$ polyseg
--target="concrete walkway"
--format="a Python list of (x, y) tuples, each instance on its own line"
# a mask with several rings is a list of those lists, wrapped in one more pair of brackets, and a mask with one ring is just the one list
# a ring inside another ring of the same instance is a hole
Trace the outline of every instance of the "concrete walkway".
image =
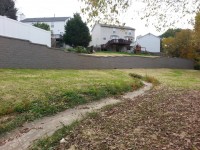
[(4, 144), (0, 146), (0, 150), (26, 150), (35, 140), (43, 137), (52, 135), (58, 129), (63, 127), (63, 125), (69, 125), (74, 122), (74, 121), (79, 120), (84, 117), (87, 113), (95, 111), (107, 105), (114, 104), (121, 102), (126, 99), (130, 99), (132, 100), (136, 97), (143, 94), (147, 91), (151, 89), (152, 85), (148, 83), (144, 82), (144, 87), (136, 91), (124, 94), (121, 99), (117, 99), (111, 98), (103, 99), (99, 101), (79, 106), (75, 108), (66, 110), (66, 111), (59, 113), (54, 116), (49, 117), (45, 117), (39, 120), (37, 120), (33, 122), (24, 124), (23, 127), (17, 129), (8, 134), (7, 136), (1, 139), (0, 138), (0, 143)]

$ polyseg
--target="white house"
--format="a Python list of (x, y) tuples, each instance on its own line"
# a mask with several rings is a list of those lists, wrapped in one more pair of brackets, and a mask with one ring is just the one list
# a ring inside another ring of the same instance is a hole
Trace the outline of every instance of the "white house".
[(147, 34), (143, 36), (138, 36), (136, 39), (136, 41), (134, 45), (140, 45), (143, 51), (146, 51), (154, 53), (159, 53), (160, 51), (160, 46), (161, 42), (160, 37), (154, 35), (150, 33)]
[(67, 22), (70, 18), (71, 17), (46, 17), (44, 18), (27, 18), (23, 20), (21, 20), (21, 22), (32, 25), (36, 23), (45, 23), (49, 25), (50, 27), (50, 29), (52, 33), (52, 38), (60, 40), (58, 39), (62, 38), (63, 35), (65, 31), (65, 26)]
[[(109, 25), (96, 23), (92, 29), (92, 40), (90, 44), (91, 46), (98, 47), (102, 47), (102, 45), (107, 46), (112, 45), (116, 48), (116, 47), (124, 49), (124, 47), (128, 47), (134, 41), (135, 37), (135, 29), (131, 27), (123, 26)], [(114, 49), (116, 50), (118, 49)]]
[(33, 43), (39, 44), (46, 45), (50, 47), (51, 47), (51, 33), (50, 31), (46, 31), (38, 28), (31, 25), (25, 24), (15, 20), (11, 19), (8, 18), (4, 16), (0, 16), (0, 36), (10, 37), (13, 38), (27, 40)]

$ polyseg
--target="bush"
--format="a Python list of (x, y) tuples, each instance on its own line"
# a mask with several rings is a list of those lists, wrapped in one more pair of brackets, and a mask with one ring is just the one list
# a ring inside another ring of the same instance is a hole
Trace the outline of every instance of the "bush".
[(196, 70), (200, 70), (200, 57), (196, 57), (198, 58), (195, 58), (194, 69)]
[(75, 49), (76, 52), (79, 53), (88, 53), (87, 49), (86, 48), (81, 46), (77, 46)]
[(66, 50), (70, 52), (83, 53), (88, 53), (88, 51), (85, 47), (79, 46), (75, 47), (77, 48), (69, 48)]
[(76, 50), (73, 48), (68, 48), (67, 51), (71, 52), (75, 52)]

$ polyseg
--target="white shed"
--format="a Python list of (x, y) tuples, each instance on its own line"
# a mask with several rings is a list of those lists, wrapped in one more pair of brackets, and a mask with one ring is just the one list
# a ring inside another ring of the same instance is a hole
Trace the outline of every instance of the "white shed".
[(160, 43), (161, 45), (160, 37), (154, 35), (150, 33), (147, 34), (143, 36), (138, 36), (135, 43), (136, 44), (140, 45), (142, 48), (142, 50), (145, 50), (149, 52), (155, 53), (159, 53), (160, 51)]

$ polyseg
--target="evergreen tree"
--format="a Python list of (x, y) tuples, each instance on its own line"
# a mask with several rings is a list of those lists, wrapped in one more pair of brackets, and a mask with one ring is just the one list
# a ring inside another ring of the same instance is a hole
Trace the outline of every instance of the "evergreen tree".
[(87, 27), (86, 23), (83, 22), (79, 14), (74, 14), (74, 17), (68, 21), (65, 27), (64, 42), (69, 45), (73, 47), (81, 46), (86, 47), (88, 46), (90, 41), (91, 41), (91, 38), (88, 27)]
[(162, 38), (164, 38), (175, 37), (176, 33), (181, 31), (181, 29), (180, 28), (174, 29), (171, 28), (169, 29), (160, 36)]
[(32, 25), (34, 26), (45, 30), (50, 31), (50, 26), (48, 24), (44, 23), (36, 23)]
[(12, 19), (17, 20), (17, 17), (16, 12), (17, 14), (17, 9), (15, 7), (15, 2), (12, 0), (0, 0), (0, 15), (3, 16), (7, 16), (7, 17)]

